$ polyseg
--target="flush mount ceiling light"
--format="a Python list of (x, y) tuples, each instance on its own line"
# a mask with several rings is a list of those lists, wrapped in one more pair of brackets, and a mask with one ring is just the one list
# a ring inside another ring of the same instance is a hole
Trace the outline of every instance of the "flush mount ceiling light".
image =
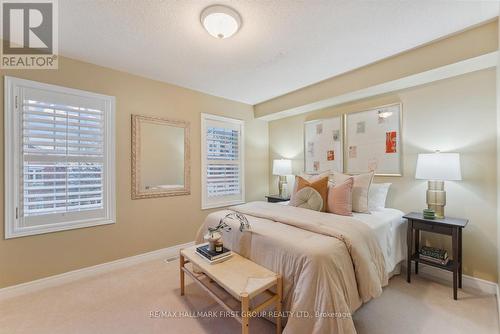
[(239, 29), (241, 25), (241, 18), (238, 12), (231, 8), (226, 6), (220, 5), (214, 5), (206, 8), (202, 11), (200, 19), (203, 26), (207, 31), (211, 35), (219, 39), (224, 39), (229, 37), (235, 34)]

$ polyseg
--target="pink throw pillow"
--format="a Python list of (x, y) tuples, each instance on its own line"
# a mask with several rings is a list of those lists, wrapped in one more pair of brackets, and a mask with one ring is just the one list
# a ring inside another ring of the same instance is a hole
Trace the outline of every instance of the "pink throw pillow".
[(333, 185), (330, 184), (328, 189), (327, 204), (327, 212), (347, 216), (352, 216), (352, 189), (354, 181), (352, 177), (351, 177), (339, 184)]

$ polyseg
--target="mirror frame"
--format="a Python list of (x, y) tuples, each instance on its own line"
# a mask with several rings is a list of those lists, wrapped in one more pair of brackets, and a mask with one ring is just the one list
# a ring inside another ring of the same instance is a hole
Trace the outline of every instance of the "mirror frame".
[[(190, 195), (190, 123), (186, 121), (175, 120), (151, 116), (139, 115), (131, 115), (132, 119), (132, 143), (131, 147), (132, 155), (132, 192), (131, 190), (132, 199), (141, 199), (185, 195)], [(141, 154), (141, 122), (155, 123), (156, 124), (184, 128), (184, 185), (185, 186), (162, 191), (141, 191), (141, 180), (140, 176), (141, 170), (140, 160)]]

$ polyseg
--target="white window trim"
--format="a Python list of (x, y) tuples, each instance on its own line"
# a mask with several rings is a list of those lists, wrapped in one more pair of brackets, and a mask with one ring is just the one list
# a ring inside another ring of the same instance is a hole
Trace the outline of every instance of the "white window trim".
[[(205, 113), (201, 113), (201, 183), (202, 181), (201, 190), (202, 203), (201, 206), (202, 210), (223, 207), (245, 203), (245, 155), (244, 150), (245, 146), (244, 125), (244, 121), (237, 119), (214, 115)], [(240, 145), (240, 160), (241, 184), (242, 198), (238, 200), (209, 204), (207, 204), (206, 177), (206, 139), (204, 131), (206, 123), (206, 120), (212, 120), (230, 123), (240, 125), (240, 136), (241, 140)]]
[[(116, 223), (115, 177), (115, 97), (74, 89), (27, 80), (5, 76), (4, 81), (4, 143), (5, 159), (4, 163), (5, 187), (5, 239), (46, 233)], [(105, 102), (105, 158), (105, 169), (104, 178), (106, 199), (105, 204), (105, 218), (91, 219), (29, 227), (18, 227), (17, 208), (19, 201), (19, 188), (14, 181), (19, 180), (20, 172), (19, 164), (20, 158), (20, 136), (17, 122), (19, 111), (18, 95), (20, 87), (27, 87), (50, 90), (56, 92), (101, 99)]]

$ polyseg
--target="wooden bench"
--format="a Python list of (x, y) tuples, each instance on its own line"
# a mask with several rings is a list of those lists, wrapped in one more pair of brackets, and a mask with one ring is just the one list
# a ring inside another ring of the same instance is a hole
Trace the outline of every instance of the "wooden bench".
[[(282, 329), (281, 325), (282, 301), (282, 279), (281, 275), (275, 273), (235, 253), (231, 258), (223, 262), (215, 264), (210, 264), (200, 257), (196, 252), (197, 245), (180, 250), (180, 285), (181, 295), (184, 295), (185, 283), (185, 274), (189, 275), (198, 284), (223, 307), (230, 312), (234, 311), (222, 299), (218, 297), (202, 279), (206, 277), (214, 281), (233, 297), (237, 300), (241, 302), (241, 315), (235, 318), (242, 324), (242, 334), (248, 334), (249, 328), (249, 319), (271, 305), (275, 305), (276, 311), (276, 333), (280, 334)], [(250, 300), (263, 293), (270, 294), (270, 296), (266, 301), (250, 310)], [(185, 266), (189, 262), (198, 267), (202, 273), (198, 274)], [(274, 286), (276, 290), (276, 294), (270, 291)]]

